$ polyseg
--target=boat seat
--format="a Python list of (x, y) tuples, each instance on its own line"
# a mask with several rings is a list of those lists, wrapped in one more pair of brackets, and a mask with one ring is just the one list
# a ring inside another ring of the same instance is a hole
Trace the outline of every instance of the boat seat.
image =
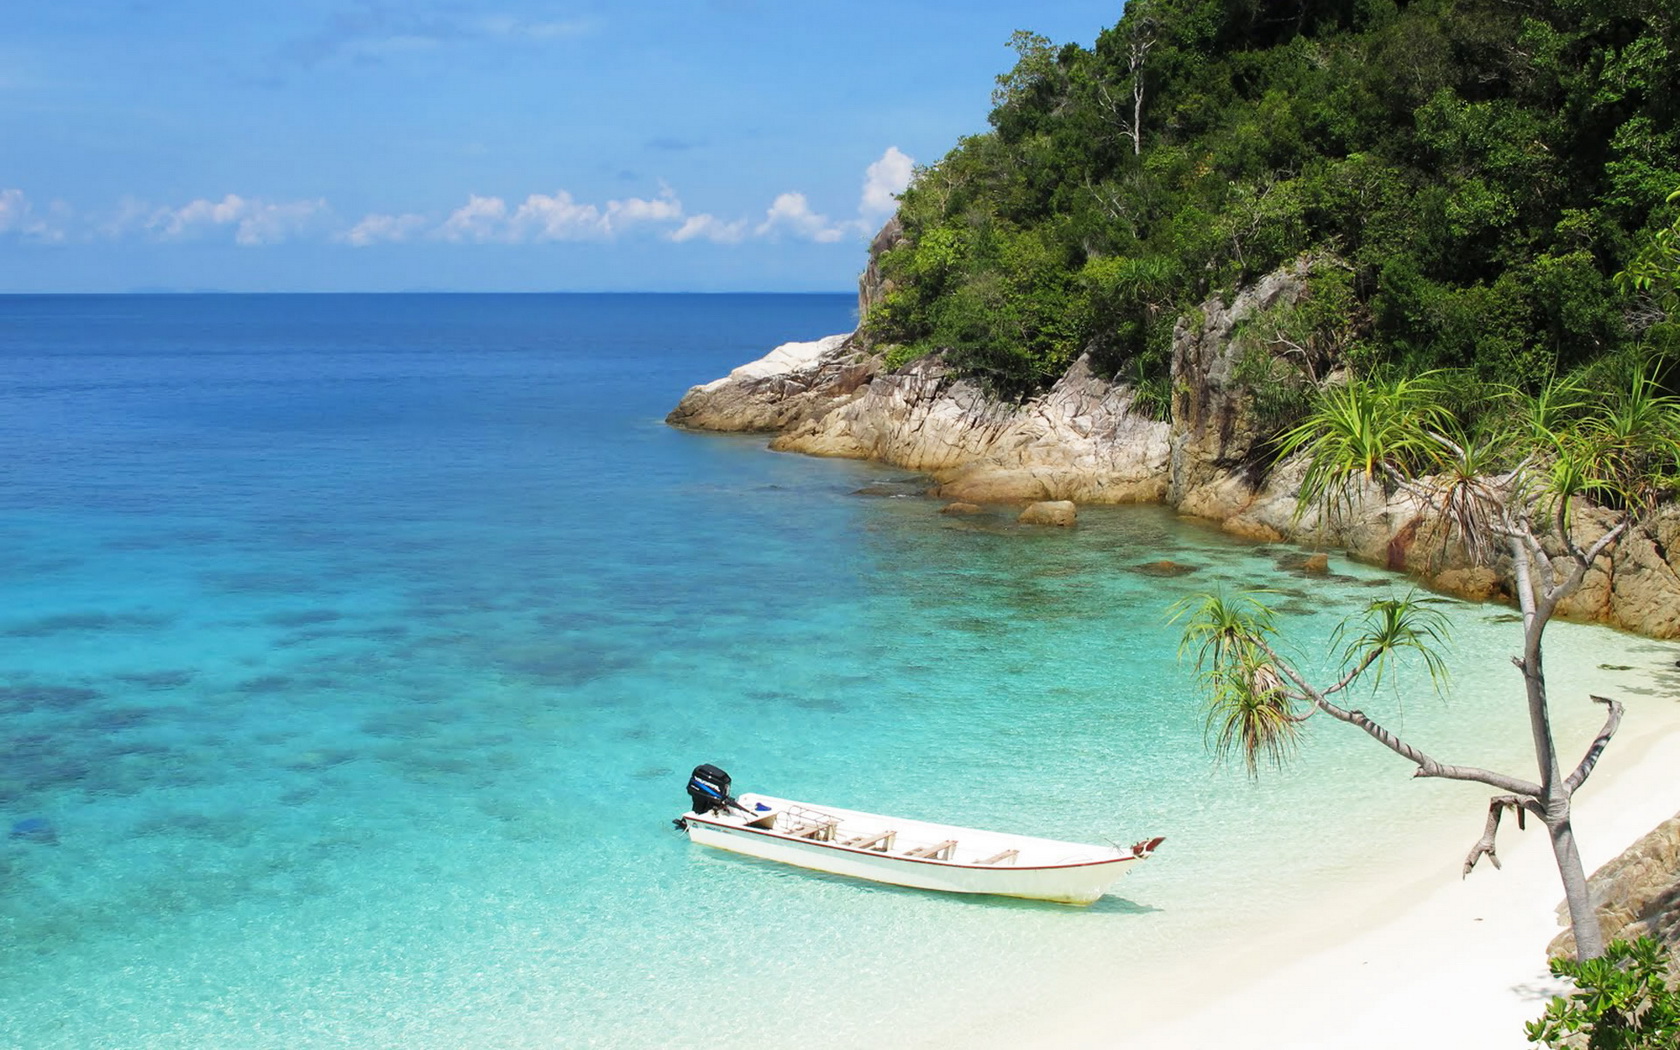
[(809, 839), (815, 841), (831, 841), (837, 823), (829, 822), (827, 823), (814, 823), (797, 826), (786, 832), (791, 837)]
[(896, 830), (888, 830), (872, 835), (859, 835), (843, 840), (840, 844), (848, 847), (885, 852), (890, 850), (896, 835)]
[(956, 840), (945, 840), (944, 842), (906, 851), (902, 855), (906, 857), (940, 860), (950, 860), (952, 852), (957, 844)]
[(975, 863), (983, 865), (997, 864), (1007, 861), (1013, 863), (1018, 856), (1019, 851), (1015, 849), (1007, 849)]

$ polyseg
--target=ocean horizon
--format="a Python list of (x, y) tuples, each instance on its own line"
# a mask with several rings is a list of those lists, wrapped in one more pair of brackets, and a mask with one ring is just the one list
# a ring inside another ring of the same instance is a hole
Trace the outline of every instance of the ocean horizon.
[[(1324, 671), (1337, 619), (1410, 583), (1333, 555), (1330, 575), (1301, 573), (1295, 547), (1244, 542), (1155, 506), (1083, 507), (1072, 531), (1018, 526), (1010, 509), (944, 518), (920, 476), (878, 464), (771, 454), (763, 436), (689, 434), (662, 423), (682, 393), (772, 349), (852, 328), (855, 297), (821, 293), (303, 293), (0, 295), (0, 748), (0, 1045), (34, 1048), (276, 1047), (841, 1046), (943, 1038), (980, 1014), (1022, 1011), (1075, 976), (1116, 996), (1162, 994), (1147, 975), (1285, 929), (1329, 885), (1384, 884), (1385, 864), (1425, 849), (1460, 858), (1486, 815), (1483, 788), (1411, 781), (1407, 764), (1342, 726), (1312, 726), (1298, 763), (1254, 780), (1213, 760), (1169, 609), (1197, 591), (1266, 588), (1303, 660)], [(690, 767), (720, 764), (743, 790), (1061, 839), (1125, 843), (1164, 834), (1161, 851), (1090, 909), (896, 889), (706, 851), (673, 830)], [(1510, 609), (1453, 601), (1452, 687), (1444, 698), (1407, 674), (1361, 702), (1446, 759), (1525, 770), (1531, 766)], [(1589, 690), (1641, 705), (1673, 702), (1676, 645), (1563, 622), (1548, 632), (1548, 675), (1565, 753), (1598, 729)]]

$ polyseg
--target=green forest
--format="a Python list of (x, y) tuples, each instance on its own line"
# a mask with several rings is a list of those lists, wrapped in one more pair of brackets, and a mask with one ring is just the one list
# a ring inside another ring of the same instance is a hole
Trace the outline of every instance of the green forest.
[(1165, 412), (1173, 323), (1206, 301), (1298, 259), (1310, 269), (1308, 298), (1270, 321), (1276, 341), (1360, 376), (1411, 375), (1439, 368), (1462, 369), (1488, 382), (1528, 387), (1606, 357), (1680, 346), (1650, 281), (1619, 280), (1680, 215), (1680, 46), (1674, 0), (1134, 0), (1090, 48), (1017, 32), (1015, 68), (998, 78), (988, 131), (961, 140), (941, 161), (920, 171), (900, 203), (904, 238), (878, 260), (889, 289), (864, 320), (864, 333), (896, 366), (933, 351), (1005, 396), (1041, 390), (1087, 349), (1100, 371), (1136, 379), (1145, 408)]

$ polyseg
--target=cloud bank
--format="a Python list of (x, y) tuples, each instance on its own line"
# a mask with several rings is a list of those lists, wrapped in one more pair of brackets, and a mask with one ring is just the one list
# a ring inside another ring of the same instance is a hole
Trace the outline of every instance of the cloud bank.
[(468, 195), (466, 202), (446, 212), (370, 213), (346, 225), (323, 198), (280, 201), (229, 193), (218, 199), (199, 198), (174, 207), (127, 199), (106, 215), (79, 215), (60, 201), (38, 210), (20, 189), (0, 188), (0, 237), (43, 243), (85, 242), (140, 237), (160, 242), (218, 239), (253, 248), (301, 240), (324, 240), (358, 248), (419, 242), (516, 245), (561, 242), (609, 242), (631, 236), (652, 236), (677, 244), (698, 241), (732, 245), (752, 240), (797, 240), (825, 244), (869, 237), (896, 207), (896, 198), (909, 184), (915, 168), (911, 157), (891, 146), (865, 170), (855, 218), (834, 219), (814, 208), (804, 192), (780, 192), (756, 221), (747, 216), (724, 218), (709, 212), (690, 213), (673, 188), (664, 185), (653, 198), (629, 197), (597, 203), (577, 200), (568, 190), (532, 193), (516, 204), (497, 196)]

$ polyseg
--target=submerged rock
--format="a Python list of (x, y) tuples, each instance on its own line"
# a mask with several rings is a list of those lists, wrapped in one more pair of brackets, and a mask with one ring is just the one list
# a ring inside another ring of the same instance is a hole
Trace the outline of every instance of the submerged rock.
[(1044, 501), (1032, 503), (1022, 511), (1017, 520), (1022, 524), (1071, 527), (1077, 524), (1077, 513), (1076, 506), (1072, 501)]
[(47, 818), (37, 817), (30, 817), (15, 822), (10, 829), (8, 838), (48, 845), (56, 845), (59, 839), (56, 827)]
[(984, 512), (981, 506), (971, 503), (958, 501), (949, 503), (942, 508), (940, 513), (947, 515), (970, 515), (979, 514)]
[(1199, 571), (1197, 567), (1187, 565), (1164, 559), (1153, 562), (1136, 565), (1131, 567), (1131, 571), (1144, 575), (1165, 578), (1172, 578), (1186, 575)]

